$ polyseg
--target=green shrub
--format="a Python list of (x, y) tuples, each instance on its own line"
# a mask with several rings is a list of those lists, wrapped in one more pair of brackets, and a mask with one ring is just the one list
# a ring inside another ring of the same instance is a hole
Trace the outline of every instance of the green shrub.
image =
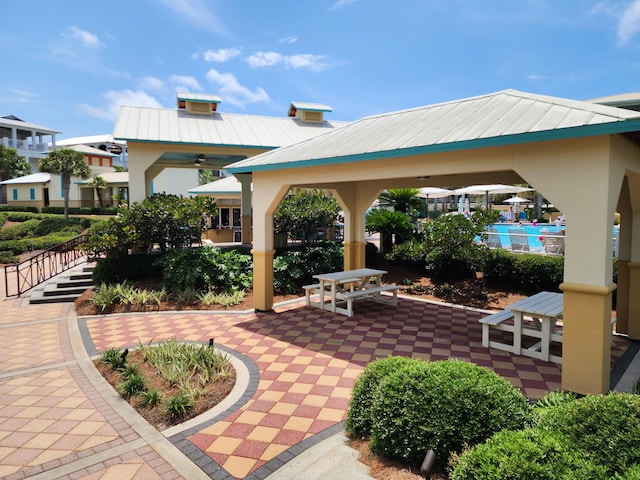
[(19, 240), (28, 237), (33, 237), (40, 222), (40, 221), (36, 219), (30, 219), (20, 223), (17, 225), (6, 227), (0, 230), (0, 241), (13, 240)]
[(195, 405), (195, 401), (192, 395), (182, 392), (180, 392), (174, 396), (169, 398), (167, 402), (166, 408), (166, 412), (170, 415), (171, 419), (175, 421), (180, 419)]
[(613, 478), (613, 480), (640, 480), (640, 464), (634, 464), (629, 467), (624, 473), (616, 473)]
[(371, 412), (374, 395), (381, 381), (389, 375), (414, 362), (409, 357), (393, 356), (389, 357), (377, 360), (367, 365), (354, 384), (345, 427), (346, 431), (351, 435), (358, 435), (364, 437), (368, 437), (371, 433)]
[(603, 396), (587, 396), (549, 410), (539, 421), (539, 428), (566, 436), (573, 448), (581, 449), (585, 457), (607, 467), (609, 474), (622, 473), (633, 464), (640, 464), (640, 396), (621, 393), (613, 393)]
[(16, 256), (10, 251), (0, 251), (0, 264), (5, 264), (18, 263), (20, 259)]
[(45, 236), (57, 232), (59, 233), (64, 232), (78, 236), (82, 231), (82, 226), (83, 222), (82, 219), (74, 218), (66, 220), (62, 217), (54, 217), (50, 218), (41, 219), (34, 232), (34, 236)]
[(0, 213), (0, 227), (1, 227), (6, 223), (8, 219), (8, 215), (4, 213)]
[(534, 408), (538, 416), (542, 416), (550, 409), (575, 401), (577, 397), (573, 392), (567, 392), (559, 390), (557, 391), (552, 391), (537, 400), (534, 405)]
[(490, 283), (496, 285), (508, 285), (528, 291), (535, 291), (546, 290), (557, 291), (563, 280), (564, 270), (564, 257), (533, 254), (517, 254), (500, 249), (492, 249), (489, 254), (482, 270), (484, 278)]
[(153, 278), (160, 278), (161, 274), (161, 269), (153, 264), (160, 257), (156, 255), (140, 255), (131, 255), (120, 257), (101, 258), (97, 260), (93, 274), (93, 279), (95, 283), (105, 283), (116, 284), (128, 280), (132, 281)]
[(111, 348), (104, 352), (101, 358), (102, 363), (110, 366), (114, 370), (119, 370), (125, 367), (126, 361), (119, 350), (115, 348)]
[(41, 219), (47, 216), (35, 213), (25, 211), (23, 212), (15, 211), (13, 212), (7, 212), (8, 220), (12, 222), (23, 222), (34, 219)]
[(418, 467), (429, 449), (436, 453), (436, 469), (441, 471), (445, 466), (450, 454), (460, 452), (467, 446), (478, 444), (502, 429), (521, 429), (533, 422), (533, 410), (524, 396), (512, 385), (489, 369), (462, 361), (448, 360), (432, 362), (417, 361), (387, 376), (381, 383), (376, 391), (372, 407), (372, 431), (370, 447), (373, 452), (404, 461)]
[(585, 458), (582, 452), (566, 441), (563, 436), (540, 430), (530, 428), (518, 431), (501, 431), (483, 443), (474, 447), (452, 461), (451, 480), (537, 480), (562, 479), (566, 480), (585, 479), (606, 479), (606, 469)]
[(8, 240), (4, 241), (0, 241), (0, 251), (4, 251), (9, 252), (14, 255), (19, 255), (23, 253), (27, 252), (31, 250), (31, 248), (28, 242), (21, 241), (17, 240)]
[(152, 407), (160, 403), (162, 399), (160, 392), (156, 389), (152, 389), (139, 393), (143, 404), (149, 407)]
[(143, 376), (138, 373), (132, 374), (125, 378), (125, 380), (118, 385), (117, 390), (124, 398), (128, 398), (141, 392), (145, 389), (146, 382)]
[(25, 212), (38, 213), (38, 211), (37, 207), (25, 206), (2, 205), (0, 205), (0, 211), (3, 212)]
[(296, 293), (304, 284), (314, 283), (313, 274), (343, 270), (343, 250), (339, 242), (325, 241), (312, 246), (292, 247), (279, 250), (274, 259), (274, 287), (276, 291), (287, 293)]

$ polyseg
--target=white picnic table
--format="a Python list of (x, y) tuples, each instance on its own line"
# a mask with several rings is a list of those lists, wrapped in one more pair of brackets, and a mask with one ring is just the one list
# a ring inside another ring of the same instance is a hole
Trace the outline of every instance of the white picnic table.
[[(495, 348), (556, 363), (562, 363), (562, 357), (550, 354), (550, 346), (552, 342), (562, 343), (562, 333), (555, 331), (557, 321), (563, 316), (563, 294), (554, 292), (543, 291), (509, 305), (505, 311), (491, 315), (480, 320), (483, 325), (483, 346)], [(489, 340), (489, 327), (513, 333), (513, 343), (509, 344)], [(523, 348), (522, 341), (524, 336), (540, 339), (535, 345)], [(524, 318), (530, 318), (533, 323), (525, 325)], [(513, 319), (513, 325), (503, 324)]]
[[(312, 275), (314, 279), (318, 280), (318, 284), (305, 286), (307, 305), (337, 313), (353, 316), (353, 301), (358, 299), (369, 298), (375, 301), (397, 305), (397, 293), (398, 287), (394, 285), (382, 285), (382, 277), (387, 271), (369, 268), (358, 269)], [(393, 297), (385, 298), (380, 294), (384, 291), (393, 292)], [(345, 309), (337, 305), (344, 302), (346, 305)], [(329, 298), (328, 304), (326, 300), (327, 294)]]

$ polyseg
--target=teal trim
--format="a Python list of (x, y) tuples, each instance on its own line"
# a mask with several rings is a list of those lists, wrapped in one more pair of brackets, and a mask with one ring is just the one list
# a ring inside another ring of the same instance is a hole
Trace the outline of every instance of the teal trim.
[(595, 125), (585, 125), (561, 129), (536, 132), (527, 132), (518, 134), (429, 145), (392, 150), (323, 158), (296, 161), (292, 162), (242, 166), (237, 167), (229, 166), (225, 169), (230, 173), (246, 173), (256, 171), (265, 171), (294, 168), (309, 166), (322, 166), (332, 164), (343, 164), (364, 161), (385, 159), (464, 150), (521, 144), (592, 136), (607, 135), (640, 131), (640, 118), (626, 121), (612, 122)]
[(16, 201), (18, 200), (18, 189), (13, 189), (12, 194), (13, 200)]
[(179, 145), (203, 147), (217, 147), (236, 148), (259, 149), (272, 150), (281, 147), (278, 145), (252, 145), (230, 144), (219, 143), (219, 144), (210, 143), (188, 142), (167, 141), (153, 140), (144, 140), (133, 138), (119, 137), (115, 139), (131, 142), (133, 142), (169, 145)]
[(154, 183), (153, 179), (150, 183), (150, 195), (153, 196), (154, 194)]
[(30, 200), (35, 200), (35, 190), (34, 188), (30, 188)]
[(63, 198), (64, 200), (65, 194), (63, 186), (63, 182), (62, 175), (60, 175), (61, 194), (61, 198)]

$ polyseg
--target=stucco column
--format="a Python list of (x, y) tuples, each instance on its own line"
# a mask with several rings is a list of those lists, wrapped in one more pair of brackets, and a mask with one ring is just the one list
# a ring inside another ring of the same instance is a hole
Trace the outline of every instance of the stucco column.
[(611, 309), (612, 293), (615, 288), (615, 284), (605, 287), (598, 287), (579, 284), (563, 283), (561, 289), (564, 295), (563, 352), (562, 379), (562, 389), (585, 394), (602, 394), (609, 391), (611, 346)]
[(252, 242), (252, 233), (251, 192), (251, 175), (247, 174), (236, 174), (235, 176), (241, 184), (241, 243), (248, 244)]
[(288, 191), (289, 185), (280, 185), (278, 177), (271, 181), (267, 177), (261, 182), (257, 182), (254, 176), (253, 205), (253, 215), (254, 229), (253, 248), (251, 252), (253, 256), (253, 285), (254, 309), (258, 311), (268, 311), (272, 309), (273, 305), (274, 277), (273, 273), (274, 241), (273, 213)]
[(365, 234), (366, 212), (371, 205), (380, 194), (380, 188), (376, 185), (369, 185), (361, 183), (349, 182), (338, 186), (331, 191), (340, 204), (343, 209), (344, 215), (344, 238), (343, 242), (344, 250), (344, 259), (343, 266), (344, 270), (351, 270), (366, 267), (366, 247)]
[(157, 153), (151, 150), (130, 145), (128, 159), (129, 187), (129, 203), (137, 202), (141, 202), (150, 195), (150, 182), (154, 177), (148, 177), (147, 170), (153, 165), (157, 158)]

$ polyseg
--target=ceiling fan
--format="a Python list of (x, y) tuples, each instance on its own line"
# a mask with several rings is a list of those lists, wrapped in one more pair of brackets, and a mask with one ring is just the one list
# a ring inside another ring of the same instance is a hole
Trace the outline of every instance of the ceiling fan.
[(203, 162), (207, 161), (206, 160), (206, 155), (204, 154), (198, 154), (196, 157), (194, 164), (194, 166), (201, 166)]

